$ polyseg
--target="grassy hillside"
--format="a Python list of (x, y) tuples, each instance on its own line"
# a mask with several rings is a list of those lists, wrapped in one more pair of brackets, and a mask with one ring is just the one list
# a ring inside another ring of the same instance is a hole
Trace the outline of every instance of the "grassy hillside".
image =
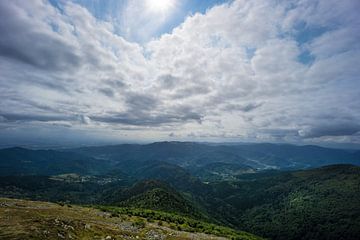
[[(188, 239), (233, 239), (256, 240), (261, 238), (255, 236), (244, 232), (237, 232), (233, 230), (203, 223), (197, 223), (208, 231), (215, 234), (212, 235), (206, 233), (200, 228), (188, 228), (191, 232), (187, 231), (177, 224), (171, 222), (150, 220), (144, 217), (131, 215), (128, 211), (126, 215), (120, 212), (108, 212), (95, 209), (69, 205), (61, 205), (45, 202), (36, 202), (12, 199), (0, 198), (0, 239), (88, 239), (104, 239), (108, 240), (113, 239), (171, 239), (175, 240)], [(159, 211), (158, 216), (162, 215)]]

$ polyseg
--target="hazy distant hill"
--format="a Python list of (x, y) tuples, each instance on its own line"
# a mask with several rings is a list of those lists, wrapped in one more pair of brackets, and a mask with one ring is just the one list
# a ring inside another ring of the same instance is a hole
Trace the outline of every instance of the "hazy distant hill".
[(203, 181), (208, 182), (217, 181), (232, 180), (236, 179), (236, 176), (242, 174), (251, 173), (255, 173), (256, 171), (255, 169), (246, 165), (234, 163), (216, 162), (215, 162), (199, 167), (195, 167), (189, 170), (193, 175), (198, 177)]
[[(213, 145), (188, 142), (161, 142), (145, 145), (129, 144), (110, 146), (70, 149), (65, 151), (51, 150), (33, 150), (21, 148), (0, 149), (0, 175), (50, 175), (66, 173), (95, 174), (105, 174), (116, 169), (125, 173), (130, 172), (140, 176), (137, 172), (151, 171), (143, 167), (152, 164), (152, 168), (156, 168), (153, 163), (177, 165), (194, 173), (194, 169), (206, 169), (213, 164), (223, 163), (240, 165), (255, 169), (296, 169), (314, 167), (340, 163), (346, 163), (360, 165), (360, 153), (337, 149), (333, 149), (314, 146), (304, 146), (268, 144)], [(222, 169), (226, 172), (216, 172), (222, 175), (231, 173), (221, 166), (218, 170)]]
[(0, 149), (0, 176), (13, 175), (52, 175), (64, 173), (94, 174), (101, 174), (107, 172), (110, 168), (109, 164), (104, 164), (104, 161), (100, 162), (96, 159), (91, 157), (72, 152), (66, 152), (51, 150), (33, 150), (15, 147), (17, 148)]
[(360, 165), (360, 154), (345, 150), (327, 148), (315, 146), (300, 146), (285, 144), (252, 144), (214, 145), (202, 143), (184, 142), (158, 142), (145, 145), (130, 144), (99, 147), (90, 147), (68, 150), (84, 154), (93, 157), (127, 163), (136, 164), (136, 162), (159, 161), (163, 161), (181, 166), (186, 168), (201, 167), (211, 163), (220, 162), (241, 164), (260, 169), (283, 168), (302, 168), (315, 167), (339, 163), (347, 163)]
[(161, 161), (149, 161), (137, 167), (135, 171), (133, 176), (134, 176), (138, 179), (155, 179), (160, 180), (166, 182), (174, 187), (179, 190), (183, 191), (194, 192), (201, 191), (205, 191), (207, 187), (197, 178), (193, 176), (185, 169), (174, 164), (169, 163)]

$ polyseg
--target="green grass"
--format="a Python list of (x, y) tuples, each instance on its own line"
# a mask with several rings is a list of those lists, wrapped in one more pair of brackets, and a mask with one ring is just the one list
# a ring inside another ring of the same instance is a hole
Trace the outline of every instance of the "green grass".
[[(117, 208), (103, 207), (99, 206), (101, 210), (96, 208), (73, 205), (67, 205), (52, 203), (3, 198), (0, 198), (0, 239), (5, 240), (40, 239), (89, 239), (100, 240), (109, 237), (112, 239), (153, 239), (186, 240), (195, 239), (204, 240), (208, 239), (223, 240), (219, 235), (226, 236), (226, 239), (237, 239), (250, 240), (261, 239), (250, 234), (244, 233), (235, 233), (233, 230), (213, 225), (197, 222), (170, 214), (152, 211), (123, 209)], [(204, 230), (196, 232), (196, 228), (204, 228)], [(156, 220), (156, 218), (162, 218), (166, 220)], [(166, 219), (172, 220), (174, 222), (167, 222)], [(195, 224), (193, 227), (188, 224)]]
[(226, 237), (232, 239), (244, 239), (252, 240), (261, 239), (261, 238), (243, 231), (239, 231), (223, 226), (221, 226), (197, 220), (187, 217), (172, 213), (165, 212), (146, 209), (132, 208), (119, 207), (107, 206), (94, 206), (102, 211), (117, 215), (121, 215), (125, 214), (131, 216), (138, 216), (146, 219), (151, 222), (157, 221), (161, 225), (165, 225), (175, 230), (190, 232), (196, 232), (209, 234)]

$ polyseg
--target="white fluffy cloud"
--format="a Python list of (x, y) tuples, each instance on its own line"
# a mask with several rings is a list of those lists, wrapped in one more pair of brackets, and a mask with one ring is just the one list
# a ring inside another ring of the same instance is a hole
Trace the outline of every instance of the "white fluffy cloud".
[[(0, 14), (6, 19), (0, 22), (0, 127), (0, 132), (8, 134), (14, 129), (27, 127), (35, 129), (46, 128), (57, 132), (59, 128), (73, 129), (73, 134), (97, 132), (96, 137), (123, 139), (162, 139), (166, 138), (195, 139), (281, 141), (335, 141), (360, 143), (359, 135), (360, 107), (360, 59), (358, 2), (351, 0), (332, 3), (326, 0), (308, 1), (291, 1), (239, 0), (211, 8), (204, 14), (197, 14), (187, 17), (185, 21), (171, 32), (142, 45), (128, 41), (115, 33), (111, 22), (101, 22), (79, 5), (69, 2), (60, 9), (40, 0), (29, 3), (21, 1), (0, 2)], [(305, 53), (311, 61), (302, 59)]]

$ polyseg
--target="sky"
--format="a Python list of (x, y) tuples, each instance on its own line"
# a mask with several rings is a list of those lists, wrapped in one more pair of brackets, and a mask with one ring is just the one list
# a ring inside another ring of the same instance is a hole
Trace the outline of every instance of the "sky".
[(128, 142), (172, 141), (237, 142), (270, 142), (348, 146), (360, 146), (360, 14), (360, 0), (246, 0), (223, 1), (187, 0), (72, 0), (0, 1), (0, 145), (25, 145), (98, 144)]

